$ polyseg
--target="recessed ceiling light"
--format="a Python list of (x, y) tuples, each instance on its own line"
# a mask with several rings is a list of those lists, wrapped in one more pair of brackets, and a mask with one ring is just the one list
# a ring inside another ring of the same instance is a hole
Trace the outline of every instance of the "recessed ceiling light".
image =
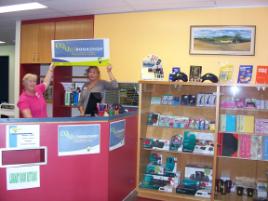
[(31, 2), (33, 3), (16, 4), (7, 6), (1, 6), (0, 9), (0, 13), (14, 12), (19, 11), (29, 10), (38, 9), (47, 8), (47, 6), (41, 4), (36, 2)]
[(0, 44), (4, 44), (5, 42), (4, 41), (0, 41)]

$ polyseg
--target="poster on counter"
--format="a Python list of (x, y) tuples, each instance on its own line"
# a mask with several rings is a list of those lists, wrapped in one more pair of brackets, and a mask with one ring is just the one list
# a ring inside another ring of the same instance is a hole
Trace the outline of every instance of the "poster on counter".
[(61, 156), (75, 155), (100, 153), (100, 124), (88, 124), (84, 125), (62, 125), (58, 126), (58, 155)]
[(52, 40), (52, 61), (55, 66), (106, 66), (109, 62), (110, 53), (109, 46), (109, 39), (70, 39), (68, 40)]
[(24, 189), (35, 188), (40, 187), (40, 167), (38, 166), (31, 166), (29, 167), (8, 168), (7, 167), (6, 172), (7, 190), (15, 190)]
[(6, 128), (6, 148), (28, 148), (39, 147), (40, 145), (40, 125), (8, 125)]
[(119, 120), (121, 121), (116, 121), (111, 123), (110, 126), (110, 137), (109, 150), (111, 151), (118, 148), (122, 147), (125, 143), (125, 135), (126, 121), (124, 120)]

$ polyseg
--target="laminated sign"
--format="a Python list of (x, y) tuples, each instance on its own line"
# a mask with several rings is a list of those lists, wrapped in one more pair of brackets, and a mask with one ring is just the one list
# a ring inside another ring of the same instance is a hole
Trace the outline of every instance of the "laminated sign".
[(70, 40), (52, 40), (52, 62), (57, 66), (104, 66), (108, 65), (110, 52), (109, 51), (109, 39), (72, 39)]

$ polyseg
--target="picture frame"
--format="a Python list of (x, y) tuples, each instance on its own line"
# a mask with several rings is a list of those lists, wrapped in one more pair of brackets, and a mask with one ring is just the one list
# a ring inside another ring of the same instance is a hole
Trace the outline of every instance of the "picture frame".
[(244, 56), (255, 56), (255, 44), (256, 30), (256, 26), (252, 25), (244, 26), (220, 26), (190, 26), (190, 44), (189, 53), (192, 55), (223, 55)]

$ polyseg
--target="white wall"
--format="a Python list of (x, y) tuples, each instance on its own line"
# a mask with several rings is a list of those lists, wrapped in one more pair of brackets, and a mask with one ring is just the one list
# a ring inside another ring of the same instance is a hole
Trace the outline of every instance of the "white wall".
[[(0, 49), (0, 56), (9, 56), (9, 101), (10, 103), (14, 103), (14, 93), (15, 69), (15, 46), (2, 46), (1, 44)], [(0, 86), (3, 87), (7, 87), (5, 86)]]

